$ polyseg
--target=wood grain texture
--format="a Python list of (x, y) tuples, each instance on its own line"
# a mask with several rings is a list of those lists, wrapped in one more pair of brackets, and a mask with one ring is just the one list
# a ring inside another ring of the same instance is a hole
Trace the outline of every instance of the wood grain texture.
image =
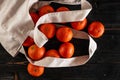
[[(11, 57), (4, 49), (0, 44), (0, 80), (15, 80), (15, 74), (17, 74), (19, 80), (57, 80), (55, 79), (64, 80), (119, 80), (120, 78), (120, 9), (119, 4), (120, 6), (120, 1), (118, 0), (89, 0), (89, 2), (93, 5), (93, 9), (87, 18), (88, 18), (89, 22), (90, 23), (97, 20), (103, 22), (103, 23), (105, 26), (105, 31), (104, 35), (100, 38), (94, 40), (96, 41), (98, 45), (98, 49), (88, 63), (82, 66), (73, 67), (67, 68), (46, 68), (45, 71), (44, 75), (38, 78), (33, 77), (29, 75), (26, 69), (28, 63), (26, 59), (23, 54), (18, 54), (15, 58)], [(20, 63), (23, 62), (24, 62), (24, 64)]]

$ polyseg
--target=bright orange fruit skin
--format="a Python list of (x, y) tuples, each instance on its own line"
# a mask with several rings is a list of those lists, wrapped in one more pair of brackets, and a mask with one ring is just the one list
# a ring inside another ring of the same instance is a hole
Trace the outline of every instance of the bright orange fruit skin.
[(44, 67), (40, 66), (36, 66), (30, 63), (29, 63), (27, 67), (27, 70), (30, 75), (36, 77), (41, 77), (39, 76), (43, 75), (44, 71)]
[(52, 38), (54, 37), (56, 30), (56, 26), (53, 24), (50, 23), (46, 24), (42, 24), (39, 28), (39, 30), (45, 34), (47, 38), (51, 39)]
[(40, 17), (48, 13), (54, 12), (53, 6), (52, 8), (50, 5), (45, 5), (43, 6), (39, 9), (39, 15)]
[(64, 11), (68, 11), (70, 10), (66, 7), (60, 7), (55, 11), (59, 12)]
[(48, 50), (45, 54), (45, 57), (53, 57), (60, 58), (59, 52), (58, 51), (54, 49), (52, 49)]
[(72, 43), (66, 42), (68, 43), (64, 43), (60, 45), (59, 50), (60, 55), (64, 58), (71, 58), (74, 54), (74, 45)]
[(28, 47), (34, 44), (34, 40), (30, 37), (28, 36), (26, 40), (24, 41), (22, 45), (26, 47)]
[(73, 33), (71, 29), (65, 26), (64, 26), (60, 28), (56, 31), (56, 36), (59, 41), (64, 42), (68, 42), (72, 39), (73, 35)]
[(82, 21), (75, 22), (71, 22), (71, 27), (72, 25), (73, 29), (78, 30), (82, 30), (86, 27), (87, 23), (87, 19), (86, 18)]
[(34, 44), (35, 45), (33, 45), (28, 48), (28, 56), (33, 60), (40, 60), (44, 55), (46, 50), (45, 47), (43, 47), (39, 48), (38, 46)]
[(94, 38), (98, 38), (102, 36), (104, 32), (105, 28), (104, 30), (104, 26), (101, 22), (97, 21), (95, 21), (91, 23), (88, 28), (88, 33)]

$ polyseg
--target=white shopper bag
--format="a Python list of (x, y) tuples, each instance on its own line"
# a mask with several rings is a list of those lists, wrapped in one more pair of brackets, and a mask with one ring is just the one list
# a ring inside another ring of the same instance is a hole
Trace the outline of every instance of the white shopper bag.
[[(71, 28), (71, 29), (73, 32), (73, 38), (80, 39), (84, 39), (89, 40), (89, 46), (88, 50), (89, 54), (87, 55), (80, 56), (69, 58), (60, 58), (46, 57), (40, 60), (36, 61), (32, 61), (26, 54), (23, 48), (22, 44), (28, 36), (31, 36), (34, 40), (35, 44), (40, 47), (44, 46), (48, 41), (48, 39), (39, 29), (38, 31), (38, 27), (40, 24), (49, 23), (61, 23), (66, 22), (81, 21), (87, 17), (92, 8), (91, 4), (88, 1), (84, 0), (55, 0), (47, 1), (41, 0), (43, 1), (33, 0), (0, 0), (0, 17), (1, 15), (0, 24), (0, 42), (2, 45), (10, 55), (14, 56), (13, 57), (20, 52), (21, 52), (25, 55), (29, 62), (30, 62), (35, 65), (47, 67), (66, 67), (77, 66), (85, 64), (93, 55), (96, 49), (97, 49), (97, 45), (96, 43), (86, 32), (80, 31), (75, 30)], [(55, 12), (46, 14), (40, 17), (36, 24), (35, 26), (29, 14), (30, 9), (32, 6), (32, 5), (37, 3), (37, 5), (33, 7), (36, 8), (36, 9), (44, 5), (52, 3), (53, 2), (63, 4), (67, 4), (74, 5), (79, 4), (81, 5), (81, 9), (79, 10), (68, 11), (60, 12)]]

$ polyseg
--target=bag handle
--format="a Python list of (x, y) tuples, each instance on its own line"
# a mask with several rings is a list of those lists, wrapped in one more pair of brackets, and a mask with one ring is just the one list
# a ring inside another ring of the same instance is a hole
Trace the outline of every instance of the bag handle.
[[(88, 15), (92, 8), (91, 4), (85, 0), (81, 0), (81, 2), (78, 2), (82, 4), (81, 5), (82, 10), (69, 11), (65, 12), (59, 12), (49, 13), (44, 15), (40, 17), (37, 23), (36, 23), (34, 31), (32, 31), (28, 34), (32, 37), (33, 37), (34, 40), (37, 46), (42, 47), (48, 40), (46, 36), (40, 31), (38, 30), (38, 26), (45, 23), (56, 23), (69, 22), (78, 21), (82, 21), (85, 17), (86, 19), (87, 14)], [(65, 0), (63, 1), (68, 1), (69, 0)], [(63, 2), (61, 0), (59, 0), (60, 3), (60, 1)], [(77, 5), (78, 3), (77, 1), (77, 3), (75, 2)], [(57, 1), (53, 1), (56, 2), (57, 2)], [(72, 0), (74, 1), (76, 0)]]
[[(45, 23), (55, 23), (53, 22), (57, 23), (68, 22), (77, 21), (81, 21), (88, 15), (92, 8), (91, 4), (85, 0), (81, 0), (81, 2), (77, 0), (72, 0), (76, 5), (76, 1), (78, 1), (77, 4), (80, 3), (81, 3), (81, 8), (82, 10), (69, 11), (65, 12), (57, 12), (45, 14), (44, 16), (41, 16), (35, 26), (35, 29), (34, 30), (30, 32), (30, 36), (32, 36), (33, 37), (35, 42), (37, 46), (42, 47), (48, 40), (46, 36), (40, 31), (38, 30), (38, 26)], [(97, 44), (96, 43), (86, 32), (74, 30), (75, 29), (71, 29), (73, 32), (74, 38), (87, 39), (89, 40), (89, 51), (88, 49), (89, 54), (87, 55), (75, 57), (69, 58), (70, 59), (60, 58), (46, 57), (42, 59), (37, 61), (33, 61), (29, 58), (28, 58), (26, 54), (25, 55), (29, 62), (30, 62), (35, 65), (39, 66), (52, 67), (68, 67), (82, 65), (86, 63), (92, 56), (97, 48)], [(58, 2), (58, 1), (62, 3), (62, 1), (60, 0), (54, 0), (54, 2)], [(62, 0), (68, 2), (70, 1), (68, 0)]]
[(80, 56), (69, 58), (65, 59), (67, 58), (60, 58), (50, 57), (46, 57), (42, 59), (37, 61), (32, 61), (25, 53), (25, 55), (29, 62), (30, 62), (35, 65), (39, 66), (50, 67), (69, 67), (82, 65), (89, 61), (89, 60), (93, 55), (95, 52), (97, 48), (97, 44), (96, 43), (86, 32), (80, 31), (75, 30), (71, 28), (71, 29), (73, 32), (74, 37), (73, 35), (74, 38), (83, 39), (88, 39), (89, 41), (89, 46), (88, 50), (89, 54), (87, 55)]

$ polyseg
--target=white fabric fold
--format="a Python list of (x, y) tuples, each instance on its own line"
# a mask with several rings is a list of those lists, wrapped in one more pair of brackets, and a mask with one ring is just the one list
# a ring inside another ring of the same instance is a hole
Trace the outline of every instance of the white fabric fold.
[(34, 24), (29, 14), (29, 10), (33, 3), (36, 3), (34, 2), (38, 0), (11, 0), (13, 1), (7, 0), (0, 0), (0, 13), (1, 17), (0, 22), (0, 42), (6, 50), (9, 53), (14, 57), (19, 51), (22, 45), (22, 44), (28, 35), (28, 31), (33, 30), (34, 28)]

